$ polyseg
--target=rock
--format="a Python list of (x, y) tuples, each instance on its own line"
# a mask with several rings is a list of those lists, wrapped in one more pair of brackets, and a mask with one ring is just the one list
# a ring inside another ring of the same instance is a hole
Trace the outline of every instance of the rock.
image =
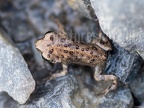
[[(23, 42), (31, 39), (35, 37), (35, 35), (39, 35), (43, 34), (48, 31), (49, 26), (51, 23), (49, 24), (48, 18), (51, 11), (50, 12), (53, 2), (53, 0), (46, 1), (44, 0), (42, 2), (42, 4), (40, 0), (39, 0), (35, 2), (31, 1), (27, 2), (22, 1), (24, 0), (16, 1), (12, 1), (12, 2), (9, 0), (4, 1), (2, 0), (1, 3), (0, 8), (0, 12), (1, 24), (7, 31), (16, 43), (17, 42)], [(21, 4), (22, 2), (22, 6)]]
[(113, 45), (113, 47), (114, 45), (113, 50), (109, 56), (107, 61), (108, 61), (106, 65), (105, 72), (105, 73), (110, 74), (114, 74), (123, 82), (128, 84), (129, 83), (134, 80), (138, 73), (141, 67), (143, 62), (141, 61), (143, 61), (141, 57), (135, 52), (129, 52), (121, 47), (114, 43)]
[[(107, 95), (97, 95), (97, 93), (101, 92), (101, 89), (103, 89), (108, 86), (107, 83), (103, 82), (96, 82), (91, 78), (90, 69), (83, 69), (81, 68), (73, 70), (73, 68), (69, 68), (69, 74), (63, 77), (60, 77), (54, 80), (45, 82), (42, 82), (38, 84), (34, 93), (30, 97), (28, 102), (24, 105), (20, 105), (14, 101), (9, 97), (5, 94), (0, 94), (0, 99), (3, 99), (0, 104), (4, 106), (3, 108), (7, 107), (8, 108), (14, 107), (19, 108), (82, 108), (80, 107), (89, 108), (108, 108), (106, 107), (113, 108), (132, 108), (133, 104), (133, 99), (131, 93), (129, 89), (125, 87), (121, 87), (114, 91), (109, 92)], [(83, 70), (87, 71), (89, 72), (83, 72), (85, 71)]]
[[(11, 37), (12, 37), (15, 42), (21, 42), (31, 39), (35, 35), (33, 31), (32, 32), (32, 27), (31, 27), (26, 19), (25, 14), (25, 12), (23, 12), (17, 9), (11, 5), (14, 3), (9, 4), (10, 1), (6, 0), (8, 1), (4, 1), (10, 6), (7, 7), (11, 7), (6, 11), (2, 10), (0, 10), (1, 24), (1, 25), (6, 27), (4, 27), (7, 31), (8, 32), (9, 32)], [(3, 8), (8, 8), (4, 6), (7, 6), (5, 5), (2, 3), (3, 4), (2, 7)]]
[[(112, 0), (88, 0), (67, 0), (71, 7), (73, 7), (81, 13), (87, 17), (91, 19), (95, 19), (96, 18), (92, 18), (93, 14), (95, 14), (97, 17), (99, 21), (99, 23), (103, 32), (107, 34), (107, 36), (122, 47), (128, 50), (134, 51), (138, 52), (144, 59), (144, 46), (143, 48), (144, 38), (143, 36), (144, 32), (144, 15), (143, 17), (144, 12), (143, 9), (144, 1), (140, 1), (134, 0), (133, 1), (129, 0), (126, 1), (122, 0), (116, 0), (118, 1)], [(90, 7), (91, 7), (92, 5), (92, 9), (87, 8)]]
[(0, 95), (0, 107), (3, 108), (17, 108), (18, 106), (18, 102), (14, 101), (7, 93), (3, 92), (1, 92)]
[(80, 108), (84, 107), (85, 108), (132, 108), (133, 106), (133, 98), (129, 89), (125, 87), (119, 87), (115, 90), (114, 91), (110, 91), (107, 95), (100, 95), (101, 91), (106, 89), (110, 83), (104, 82), (97, 82), (93, 79), (91, 78), (90, 69), (84, 69), (80, 74), (80, 71), (74, 71), (76, 75), (75, 75), (77, 80), (78, 86), (78, 87), (73, 94), (74, 94), (72, 100), (76, 108)]
[(1, 65), (0, 72), (0, 91), (4, 91), (8, 93), (9, 95), (13, 97), (13, 99), (17, 101), (21, 104), (25, 103), (29, 97), (32, 92), (34, 91), (35, 87), (35, 81), (34, 81), (32, 76), (28, 68), (26, 63), (20, 53), (17, 48), (16, 48), (10, 44), (10, 42), (3, 37), (1, 33), (0, 36), (0, 67)]
[(116, 93), (112, 93), (106, 96), (102, 99), (98, 108), (133, 108), (133, 98), (131, 94), (129, 89), (124, 88), (120, 88)]
[(71, 97), (73, 93), (74, 89), (78, 88), (77, 87), (74, 77), (71, 75), (66, 75), (66, 76), (59, 78), (58, 78), (54, 80), (49, 82), (48, 80), (45, 84), (43, 84), (41, 83), (37, 88), (34, 94), (35, 95), (32, 95), (33, 98), (31, 103), (24, 105), (22, 105), (18, 108), (74, 108), (74, 105), (72, 104)]
[[(30, 99), (31, 101), (24, 105), (21, 105), (19, 108), (44, 108), (90, 108), (107, 108), (109, 105), (109, 108), (121, 108), (121, 106), (123, 106), (122, 108), (132, 108), (133, 104), (133, 99), (130, 90), (126, 88), (122, 87), (117, 90), (109, 92), (106, 96), (104, 95), (97, 95), (98, 92), (102, 92), (98, 89), (106, 88), (104, 87), (109, 85), (106, 84), (101, 82), (95, 82), (91, 77), (91, 75), (88, 71), (87, 73), (82, 70), (81, 68), (73, 70), (72, 69), (69, 69), (69, 74), (63, 77), (60, 77), (52, 81), (47, 81), (47, 82), (42, 84), (42, 83), (37, 86), (37, 88), (33, 94)], [(91, 69), (87, 69), (85, 70), (89, 70)]]
[[(103, 96), (98, 96), (97, 94), (107, 87), (110, 82), (97, 82), (93, 80), (89, 67), (87, 70), (80, 68), (84, 70), (74, 70), (67, 75), (49, 82), (42, 82), (44, 78), (51, 74), (51, 70), (54, 66), (51, 64), (45, 67), (42, 60), (35, 50), (34, 41), (35, 38), (40, 38), (49, 30), (58, 31), (56, 25), (49, 17), (54, 14), (60, 19), (66, 28), (66, 30), (71, 30), (77, 33), (82, 33), (82, 40), (88, 42), (86, 38), (87, 33), (97, 32), (98, 27), (94, 27), (95, 23), (92, 21), (88, 25), (86, 18), (78, 17), (79, 13), (74, 12), (65, 4), (65, 0), (61, 0), (57, 1), (51, 0), (45, 1), (47, 0), (25, 1), (21, 0), (17, 1), (5, 0), (0, 0), (0, 15), (1, 19), (0, 23), (1, 27), (5, 29), (9, 35), (10, 33), (12, 39), (16, 42), (16, 44), (25, 58), (34, 76), (37, 81), (36, 89), (29, 99), (25, 105), (20, 105), (11, 98), (6, 95), (0, 94), (0, 107), (1, 103), (6, 104), (1, 107), (6, 108), (38, 108), (36, 107), (44, 108), (42, 107), (49, 108), (64, 108), (62, 107), (71, 108), (75, 107), (78, 108), (98, 108), (98, 106), (102, 108), (108, 107), (113, 108), (122, 107), (131, 108), (133, 105), (133, 101), (130, 90), (125, 87), (120, 87), (119, 89), (109, 92), (106, 96), (102, 95)], [(110, 69), (106, 69), (106, 73), (114, 72), (120, 79), (122, 81), (127, 83), (132, 80), (136, 75), (138, 71), (141, 64), (139, 56), (135, 53), (130, 53), (116, 46), (115, 46), (114, 50), (109, 58), (110, 59), (108, 62), (112, 63), (111, 65), (107, 64)], [(91, 1), (89, 0), (71, 0), (75, 3), (82, 4), (83, 7), (77, 6), (81, 11), (84, 11), (83, 14), (90, 18), (90, 14), (87, 9), (86, 2), (80, 2), (83, 1)], [(29, 76), (26, 73), (25, 77)], [(116, 64), (114, 67), (114, 62)], [(75, 65), (72, 69), (76, 67)], [(44, 74), (47, 72), (49, 74)]]
[(143, 17), (144, 12), (143, 9), (144, 1), (140, 1), (134, 0), (133, 1), (129, 0), (125, 1), (125, 0), (103, 0), (90, 0), (92, 6), (95, 11), (95, 13), (97, 16), (99, 20), (100, 25), (103, 31), (114, 41), (124, 48), (130, 50), (137, 51), (144, 59), (144, 46), (143, 48), (144, 42), (144, 36), (143, 38), (144, 30), (144, 15)]
[(144, 79), (143, 81), (144, 77), (144, 66), (140, 71), (140, 73), (137, 77), (130, 85), (131, 90), (135, 98), (136, 103), (137, 105), (141, 105), (144, 104), (144, 96), (143, 98), (144, 90)]
[(88, 12), (87, 7), (83, 1), (84, 0), (67, 0), (67, 2), (71, 7), (72, 8), (75, 10), (77, 10), (80, 14), (89, 18), (91, 18), (89, 11)]

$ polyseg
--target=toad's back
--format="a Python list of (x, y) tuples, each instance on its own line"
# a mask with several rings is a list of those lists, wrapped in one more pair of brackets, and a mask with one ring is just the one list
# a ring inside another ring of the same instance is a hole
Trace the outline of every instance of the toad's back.
[(39, 40), (36, 44), (36, 48), (42, 53), (43, 57), (50, 61), (54, 63), (57, 62), (61, 62), (65, 64), (72, 63), (79, 64), (83, 65), (94, 66), (105, 63), (106, 59), (107, 53), (104, 51), (99, 47), (97, 45), (85, 44), (74, 42), (69, 39), (63, 34), (59, 34), (52, 32), (51, 33), (47, 33), (44, 38)]

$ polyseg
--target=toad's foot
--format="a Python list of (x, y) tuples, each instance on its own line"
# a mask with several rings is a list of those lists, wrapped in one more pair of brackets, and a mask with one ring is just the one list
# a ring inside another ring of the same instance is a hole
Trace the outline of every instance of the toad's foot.
[(94, 77), (96, 81), (112, 81), (112, 85), (108, 87), (108, 88), (101, 92), (103, 93), (100, 94), (107, 94), (109, 91), (114, 90), (117, 88), (117, 77), (113, 75), (102, 75), (98, 74), (98, 69), (97, 71), (98, 66), (97, 68), (96, 66), (95, 73)]
[(65, 65), (61, 65), (63, 66), (63, 70), (59, 73), (56, 73), (51, 76), (49, 80), (50, 81), (59, 77), (65, 76), (67, 73), (67, 66)]

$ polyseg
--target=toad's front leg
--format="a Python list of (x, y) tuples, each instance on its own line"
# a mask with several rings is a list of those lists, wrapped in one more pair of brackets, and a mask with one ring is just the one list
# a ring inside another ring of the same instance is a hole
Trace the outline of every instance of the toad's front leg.
[(98, 34), (98, 38), (99, 36), (98, 40), (97, 38), (93, 39), (91, 43), (98, 45), (99, 47), (106, 51), (108, 51), (112, 50), (112, 47), (110, 42), (107, 36), (100, 30)]
[(55, 79), (59, 77), (65, 76), (67, 73), (67, 65), (63, 64), (62, 63), (63, 71), (62, 69), (60, 73), (56, 73), (51, 76), (49, 80), (51, 80)]
[(117, 88), (117, 77), (113, 75), (100, 75), (100, 74), (102, 70), (101, 66), (96, 66), (95, 69), (94, 77), (96, 81), (112, 81), (112, 85), (103, 91), (102, 94), (104, 93), (105, 94), (109, 93), (108, 92)]

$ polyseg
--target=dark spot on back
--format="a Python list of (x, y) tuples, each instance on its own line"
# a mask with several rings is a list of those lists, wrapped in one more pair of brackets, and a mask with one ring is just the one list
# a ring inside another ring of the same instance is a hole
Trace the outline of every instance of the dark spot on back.
[(100, 41), (100, 43), (104, 45), (105, 44), (107, 43), (103, 41)]
[(68, 53), (68, 51), (66, 50), (64, 50), (64, 53)]
[(59, 56), (56, 56), (57, 59), (59, 59)]
[(64, 43), (64, 47), (67, 47), (66, 43), (65, 45)]
[(91, 58), (90, 63), (93, 63), (95, 60), (96, 59), (92, 59)]
[(70, 56), (71, 55), (74, 55), (74, 52), (73, 51), (69, 51)]
[(61, 55), (61, 58), (64, 58), (64, 55)]
[(80, 46), (76, 45), (76, 49), (79, 49), (79, 47)]
[(96, 58), (99, 56), (95, 55)]
[(67, 61), (71, 61), (72, 60), (69, 56), (67, 59)]
[(54, 50), (52, 48), (49, 52), (49, 54), (52, 54)]
[(107, 58), (107, 56), (108, 55), (104, 54), (104, 57)]
[(93, 51), (91, 51), (90, 54), (93, 54)]
[(81, 51), (84, 51), (84, 48), (82, 48)]
[(97, 48), (93, 46), (92, 48), (93, 50), (97, 50)]

